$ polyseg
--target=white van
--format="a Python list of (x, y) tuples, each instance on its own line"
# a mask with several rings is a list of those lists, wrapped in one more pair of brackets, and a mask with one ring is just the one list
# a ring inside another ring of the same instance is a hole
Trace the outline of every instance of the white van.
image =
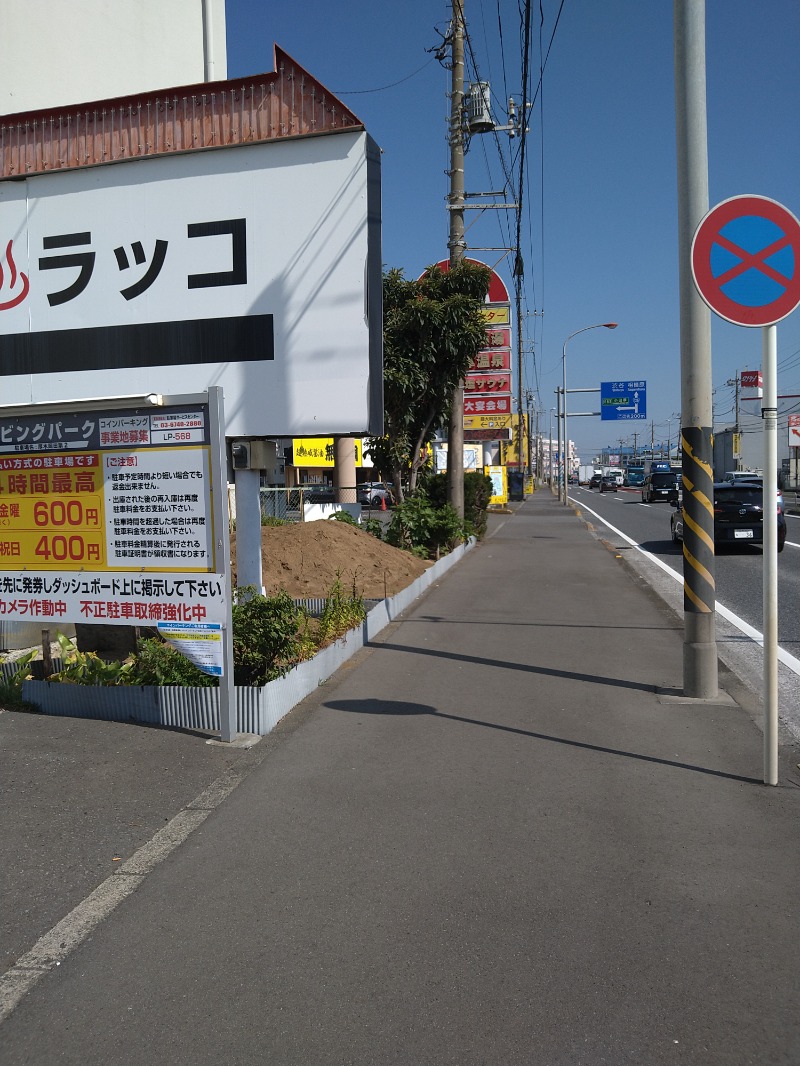
[(605, 476), (614, 478), (617, 482), (618, 486), (622, 486), (624, 481), (624, 472), (622, 468), (614, 467), (610, 467), (605, 470)]

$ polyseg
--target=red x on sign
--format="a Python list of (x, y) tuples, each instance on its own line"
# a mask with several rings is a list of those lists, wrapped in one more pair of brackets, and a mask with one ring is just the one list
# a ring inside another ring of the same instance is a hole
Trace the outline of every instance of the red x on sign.
[(698, 226), (692, 245), (691, 262), (695, 285), (708, 306), (720, 316), (736, 324), (751, 326), (771, 325), (790, 314), (800, 302), (800, 224), (793, 214), (775, 201), (761, 196), (745, 195), (731, 198), (711, 209)]

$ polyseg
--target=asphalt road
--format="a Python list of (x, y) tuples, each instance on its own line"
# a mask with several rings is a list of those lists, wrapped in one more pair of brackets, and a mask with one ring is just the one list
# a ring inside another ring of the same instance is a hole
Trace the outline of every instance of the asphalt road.
[[(762, 785), (757, 702), (728, 674), (719, 700), (681, 701), (681, 620), (633, 576), (623, 554), (543, 492), (493, 524), (494, 533), (376, 640), (309, 697), (272, 736), (219, 773), (240, 783), (218, 803), (204, 783), (223, 751), (199, 752), (199, 738), (136, 734), (138, 754), (129, 746), (132, 729), (98, 730), (98, 756), (73, 765), (69, 737), (47, 775), (37, 760), (6, 799), (7, 822), (23, 821), (30, 803), (73, 817), (73, 835), (57, 823), (46, 841), (54, 853), (31, 904), (62, 894), (59, 867), (121, 863), (103, 884), (141, 880), (105, 918), (92, 924), (94, 893), (67, 931), (87, 934), (62, 956), (61, 929), (32, 960), (45, 972), (0, 1025), (0, 1058), (5, 1066), (185, 1066), (274, 1063), (283, 1066), (532, 1066), (795, 1066), (800, 1060), (796, 926), (800, 746), (783, 746), (780, 788)], [(133, 819), (154, 825), (160, 815), (196, 828), (154, 865), (130, 851), (144, 828), (125, 827)], [(85, 840), (82, 788), (97, 804), (96, 831)], [(25, 724), (41, 750), (51, 725), (42, 715)], [(28, 866), (47, 855), (23, 841), (17, 850)], [(23, 982), (32, 968), (30, 955), (17, 960), (13, 979)], [(191, 779), (205, 792), (187, 801)]]
[[(670, 525), (671, 507), (665, 502), (642, 504), (640, 491), (622, 489), (616, 493), (600, 493), (581, 486), (570, 486), (570, 498), (603, 530), (602, 535), (619, 549), (648, 582), (678, 610), (682, 612), (682, 547), (671, 542)], [(795, 735), (800, 735), (800, 516), (787, 515), (788, 533), (785, 549), (778, 557), (778, 646), (786, 655), (779, 671), (781, 682), (780, 713)], [(762, 553), (758, 547), (724, 548), (715, 558), (717, 603), (760, 634), (763, 630)], [(756, 692), (760, 692), (763, 678), (763, 653), (760, 647), (720, 615), (718, 609), (717, 630), (720, 653)], [(677, 580), (667, 578), (651, 556), (677, 576)], [(629, 537), (635, 547), (626, 541)]]

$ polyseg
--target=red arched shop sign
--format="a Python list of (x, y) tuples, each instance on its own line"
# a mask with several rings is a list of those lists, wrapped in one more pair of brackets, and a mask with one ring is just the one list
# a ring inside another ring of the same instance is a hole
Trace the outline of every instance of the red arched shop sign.
[[(504, 283), (498, 274), (493, 269), (490, 268), (490, 282), (487, 300), (490, 303), (510, 303), (510, 297), (507, 289)], [(450, 270), (450, 264), (449, 260), (445, 260), (436, 264), (444, 273)], [(486, 266), (486, 264), (467, 257), (465, 261), (475, 265)]]

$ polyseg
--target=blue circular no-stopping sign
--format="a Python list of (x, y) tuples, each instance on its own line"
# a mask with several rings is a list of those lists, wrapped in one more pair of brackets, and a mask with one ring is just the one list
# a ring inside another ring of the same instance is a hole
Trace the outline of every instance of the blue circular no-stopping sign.
[(789, 315), (800, 302), (800, 223), (790, 211), (775, 201), (762, 196), (742, 195), (723, 201), (710, 210), (697, 228), (691, 250), (692, 273), (698, 292), (712, 310), (726, 320), (743, 326), (761, 326), (774, 324)]

